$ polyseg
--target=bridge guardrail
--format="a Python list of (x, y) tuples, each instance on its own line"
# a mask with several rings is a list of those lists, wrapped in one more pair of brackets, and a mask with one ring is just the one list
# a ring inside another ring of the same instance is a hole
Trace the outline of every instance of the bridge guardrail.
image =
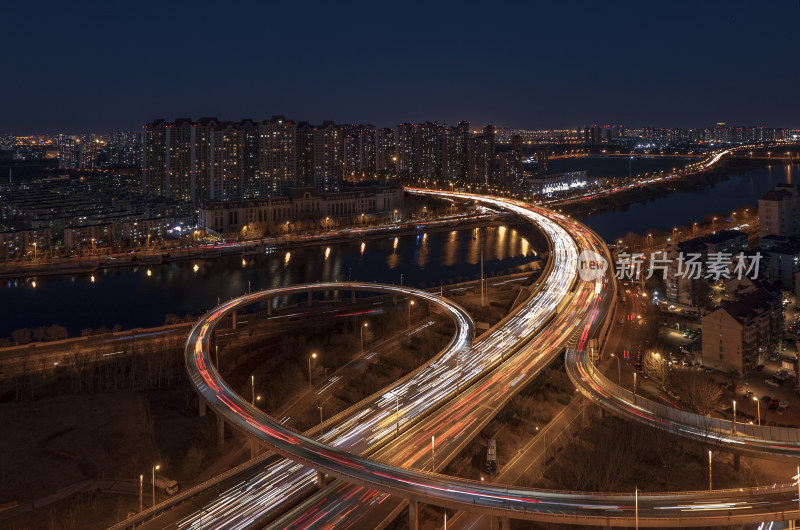
[[(639, 395), (635, 395), (629, 390), (615, 383), (587, 361), (585, 353), (575, 352), (576, 360), (597, 384), (614, 397), (641, 411), (647, 412), (653, 418), (647, 418), (653, 422), (658, 422), (659, 418), (690, 427), (728, 441), (745, 443), (755, 441), (761, 442), (776, 441), (794, 444), (800, 449), (800, 429), (794, 428), (754, 425), (747, 423), (736, 422), (734, 431), (733, 421), (705, 416), (682, 410), (656, 402)], [(667, 429), (666, 424), (663, 429), (670, 430), (676, 430), (675, 428)]]

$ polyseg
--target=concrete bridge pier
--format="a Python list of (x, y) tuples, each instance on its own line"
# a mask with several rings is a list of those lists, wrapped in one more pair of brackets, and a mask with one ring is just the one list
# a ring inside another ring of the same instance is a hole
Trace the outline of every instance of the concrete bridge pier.
[(308, 307), (311, 307), (312, 305), (312, 291), (308, 291)]
[(408, 498), (409, 512), (409, 530), (418, 530), (418, 525), (419, 509), (417, 500), (412, 498)]
[(201, 398), (199, 400), (199, 416), (203, 418), (206, 414), (206, 405), (205, 401)]
[(230, 328), (235, 330), (237, 326), (237, 311), (233, 311), (232, 314), (232, 328)]
[(258, 441), (255, 437), (250, 437), (249, 443), (250, 449), (250, 455), (251, 459), (255, 457), (258, 453), (260, 447), (259, 446)]
[(267, 302), (267, 315), (270, 316), (271, 316), (272, 312), (272, 308), (271, 299), (267, 299), (266, 304)]
[(225, 425), (224, 421), (221, 415), (217, 415), (217, 423), (218, 445), (224, 445)]
[(326, 477), (324, 472), (318, 471), (317, 470), (316, 477), (316, 486), (318, 490), (320, 490), (325, 486), (326, 482)]

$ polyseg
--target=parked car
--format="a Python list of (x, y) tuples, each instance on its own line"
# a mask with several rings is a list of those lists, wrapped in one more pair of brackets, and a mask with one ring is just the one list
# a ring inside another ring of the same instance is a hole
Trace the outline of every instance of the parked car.
[(768, 411), (772, 412), (776, 411), (779, 405), (779, 401), (776, 399), (771, 399), (768, 405)]
[(765, 379), (765, 383), (770, 386), (777, 387), (775, 388), (780, 387), (780, 383), (780, 382), (772, 377)]

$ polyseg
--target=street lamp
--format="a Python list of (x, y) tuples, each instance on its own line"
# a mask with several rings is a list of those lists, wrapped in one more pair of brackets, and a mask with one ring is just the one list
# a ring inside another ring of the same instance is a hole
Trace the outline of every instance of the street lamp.
[(317, 357), (317, 355), (315, 352), (309, 357), (308, 361), (309, 371), (309, 390), (313, 389), (312, 388), (312, 378), (311, 365), (311, 361)]
[(736, 400), (733, 400), (732, 405), (733, 403), (733, 408), (732, 427), (732, 433), (736, 434)]
[(140, 474), (140, 481), (139, 502), (139, 512), (141, 513), (143, 510), (143, 476), (144, 475)]
[(713, 217), (712, 220), (712, 230), (715, 234), (716, 230), (715, 225), (717, 218), (718, 217)]
[(634, 370), (633, 375), (633, 390), (634, 402), (636, 398), (636, 390), (637, 374)]
[(712, 452), (710, 449), (708, 452), (708, 462), (709, 468), (708, 466), (709, 474), (709, 491), (713, 490), (712, 483)]
[(322, 438), (323, 432), (323, 408), (321, 404), (318, 408), (320, 412), (320, 439)]
[(415, 300), (411, 300), (408, 307), (408, 326), (410, 329), (411, 325), (411, 309), (415, 302), (413, 301)]
[(396, 436), (399, 436), (399, 421), (400, 417), (399, 408), (399, 394), (396, 394)]
[(364, 328), (366, 328), (368, 327), (368, 323), (365, 322), (361, 327), (361, 347), (362, 355), (364, 352), (364, 339), (363, 334)]
[(155, 465), (152, 469), (152, 505), (155, 506), (155, 471), (160, 469), (160, 465)]
[(251, 404), (254, 408), (255, 401), (254, 382), (254, 374), (251, 374)]
[(432, 458), (432, 472), (436, 473), (435, 472), (435, 437), (433, 434), (431, 437)]
[(621, 385), (621, 366), (619, 357), (617, 356), (613, 353), (609, 355), (614, 358), (617, 362), (618, 370), (618, 385)]
[(752, 399), (757, 403), (758, 426), (762, 425), (761, 424), (760, 407), (760, 400), (755, 396), (754, 395)]

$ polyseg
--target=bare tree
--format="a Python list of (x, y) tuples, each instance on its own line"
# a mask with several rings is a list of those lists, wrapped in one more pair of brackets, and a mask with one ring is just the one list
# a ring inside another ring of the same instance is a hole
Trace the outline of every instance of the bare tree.
[(706, 374), (694, 371), (688, 371), (679, 378), (678, 385), (683, 399), (692, 410), (698, 414), (705, 415), (709, 415), (720, 403), (722, 395), (722, 389), (714, 379)]
[(671, 379), (672, 372), (663, 355), (658, 351), (652, 349), (645, 352), (642, 361), (642, 367), (645, 374), (649, 376), (654, 383), (660, 388), (665, 390)]

